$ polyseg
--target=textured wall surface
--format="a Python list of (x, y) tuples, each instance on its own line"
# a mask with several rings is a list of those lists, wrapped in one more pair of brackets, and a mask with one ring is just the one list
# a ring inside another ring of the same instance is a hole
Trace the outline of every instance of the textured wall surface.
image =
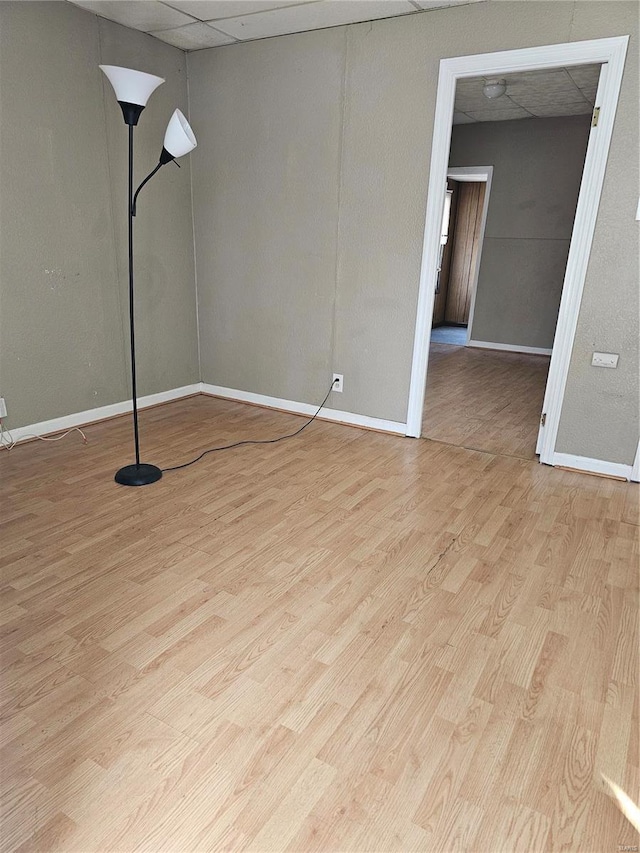
[(204, 382), (295, 400), (321, 400), (330, 386), (334, 304), (341, 116), (341, 93), (345, 39), (344, 28), (240, 45), (233, 51), (201, 50), (189, 56), (191, 111), (198, 119), (201, 146), (193, 153), (195, 224), (202, 376)]
[[(100, 19), (65, 2), (0, 2), (0, 141), (1, 145), (0, 250), (1, 317), (0, 322), (0, 393), (7, 399), (9, 426), (16, 427), (124, 400), (130, 396), (128, 345), (128, 280), (126, 231), (127, 131), (111, 87), (98, 68), (99, 63), (127, 65), (166, 77), (167, 82), (153, 94), (136, 132), (136, 176), (138, 180), (156, 164), (166, 123), (174, 107), (187, 108), (186, 61), (183, 53), (152, 38)], [(143, 192), (136, 222), (136, 273), (139, 394), (147, 394), (198, 381), (189, 163), (180, 170), (166, 167)]]
[[(189, 57), (191, 112), (199, 146), (192, 156), (202, 377), (207, 382), (308, 402), (320, 400), (334, 370), (345, 375), (345, 392), (330, 404), (356, 413), (403, 422), (406, 417), (438, 70), (440, 58), (626, 34), (632, 34), (560, 426), (558, 451), (630, 464), (638, 441), (638, 223), (634, 221), (638, 189), (638, 19), (636, 2), (485, 2), (381, 21), (196, 52)], [(164, 124), (174, 106), (186, 106), (185, 55), (140, 33), (131, 32), (64, 3), (0, 2), (1, 190), (0, 204), (1, 360), (0, 392), (6, 397), (14, 427), (128, 398), (126, 268), (123, 264), (125, 131), (112, 96), (96, 65), (140, 62), (169, 81), (154, 94), (137, 135), (137, 175), (154, 164)], [(149, 185), (136, 225), (141, 394), (174, 387), (198, 380), (188, 160), (180, 171), (169, 166)], [(593, 349), (622, 353), (617, 371), (590, 367)]]
[(552, 348), (569, 247), (590, 127), (590, 115), (494, 122), (454, 126), (449, 166), (493, 165), (494, 169), (471, 334), (472, 340), (545, 348)]
[[(637, 3), (559, 2), (489, 2), (432, 11), (424, 14), (198, 52), (188, 57), (193, 115), (208, 111), (203, 143), (193, 163), (202, 370), (205, 381), (311, 402), (318, 399), (333, 370), (345, 374), (345, 392), (330, 404), (360, 414), (400, 421), (406, 418), (438, 70), (440, 58), (626, 34), (632, 36), (609, 162), (609, 171), (595, 237), (561, 425), (559, 450), (613, 461), (632, 462), (638, 435), (637, 342), (637, 224), (633, 220), (637, 198), (638, 110)], [(618, 371), (602, 371), (588, 365), (593, 348), (624, 352)], [(297, 164), (294, 151), (301, 158), (308, 180), (286, 180)], [(316, 240), (316, 263), (300, 263)], [(309, 194), (317, 200), (314, 215), (309, 214)], [(298, 260), (293, 266), (283, 263), (283, 253)], [(287, 311), (287, 324), (280, 323), (281, 311)], [(299, 229), (291, 231), (291, 213)], [(271, 176), (282, 174), (280, 185)]]
[[(639, 374), (640, 370), (640, 301), (639, 224), (635, 219), (640, 184), (638, 138), (640, 96), (638, 39), (639, 27), (637, 3), (577, 3), (572, 28), (572, 41), (631, 33), (616, 119), (572, 356), (556, 449), (561, 452), (631, 464), (637, 447), (640, 428)], [(617, 370), (604, 370), (590, 366), (593, 350), (620, 353), (620, 361)]]

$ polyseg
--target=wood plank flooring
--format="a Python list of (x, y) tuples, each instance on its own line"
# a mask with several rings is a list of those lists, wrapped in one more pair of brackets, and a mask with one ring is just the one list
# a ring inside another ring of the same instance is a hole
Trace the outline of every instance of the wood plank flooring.
[[(115, 485), (112, 474), (131, 457), (131, 424), (126, 418), (88, 427), (88, 446), (71, 436), (56, 444), (30, 443), (0, 454), (1, 495), (2, 785), (2, 851), (453, 851), (616, 851), (639, 840), (600, 781), (601, 770), (638, 800), (638, 490), (630, 484), (547, 468), (529, 461), (316, 422), (293, 440), (217, 453), (146, 488), (129, 489)], [(141, 413), (143, 458), (163, 467), (186, 460), (214, 443), (284, 434), (302, 423), (298, 417), (198, 396)]]
[(492, 453), (534, 459), (536, 443), (550, 357), (431, 343), (429, 365), (423, 422), (423, 437)]

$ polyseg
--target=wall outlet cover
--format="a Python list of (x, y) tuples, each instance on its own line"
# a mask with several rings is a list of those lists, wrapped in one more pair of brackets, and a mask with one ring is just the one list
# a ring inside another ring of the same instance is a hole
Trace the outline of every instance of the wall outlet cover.
[(608, 368), (616, 368), (618, 364), (619, 354), (610, 353), (594, 352), (592, 356), (592, 366)]

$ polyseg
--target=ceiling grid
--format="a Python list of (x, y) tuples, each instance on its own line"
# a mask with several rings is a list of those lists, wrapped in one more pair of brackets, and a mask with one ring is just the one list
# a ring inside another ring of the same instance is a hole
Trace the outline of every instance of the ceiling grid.
[[(288, 34), (406, 15), (418, 15), (436, 9), (488, 0), (68, 0), (76, 5), (123, 25), (143, 32), (185, 51), (200, 50)], [(581, 66), (515, 74), (506, 78), (507, 90), (503, 96), (490, 100), (482, 94), (486, 78), (458, 80), (453, 124), (586, 114), (593, 110), (600, 66)]]

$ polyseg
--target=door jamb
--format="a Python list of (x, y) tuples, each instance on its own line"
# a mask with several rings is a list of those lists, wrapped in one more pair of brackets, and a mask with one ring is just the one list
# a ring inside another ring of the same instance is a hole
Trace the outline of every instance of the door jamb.
[(456, 81), (467, 77), (508, 75), (514, 72), (589, 64), (602, 64), (595, 106), (600, 109), (598, 126), (590, 133), (566, 270), (543, 408), (546, 415), (539, 461), (553, 465), (560, 417), (581, 301), (603, 182), (629, 37), (616, 37), (443, 59), (440, 63), (431, 157), (422, 258), (407, 417), (407, 436), (420, 437), (428, 361), (439, 235), (445, 195)]

